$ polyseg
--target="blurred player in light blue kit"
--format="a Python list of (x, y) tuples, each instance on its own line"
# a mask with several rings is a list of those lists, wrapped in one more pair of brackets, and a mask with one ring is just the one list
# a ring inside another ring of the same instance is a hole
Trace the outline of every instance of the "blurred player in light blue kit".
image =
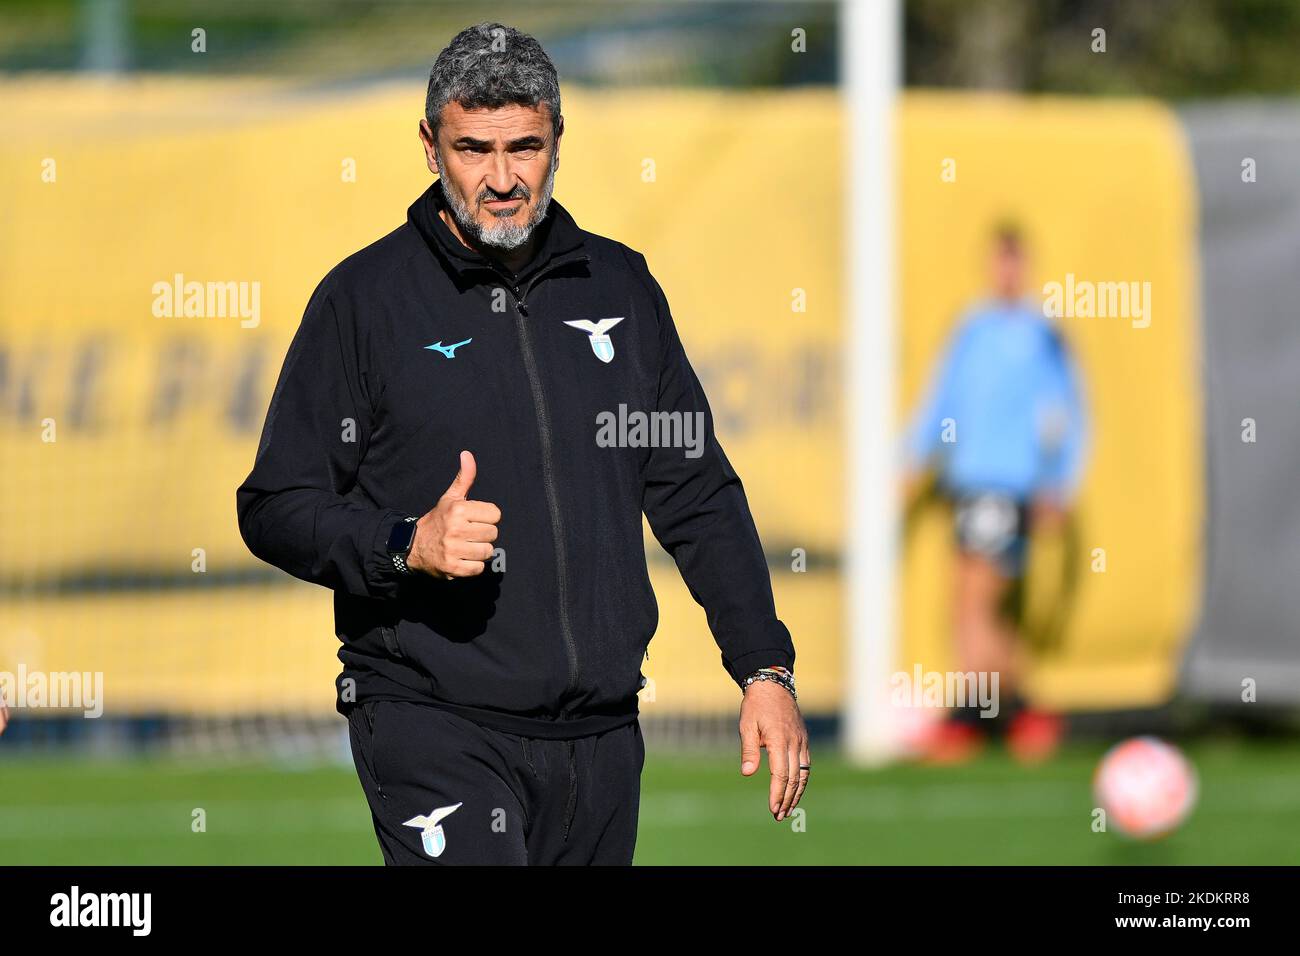
[(926, 748), (931, 761), (959, 761), (978, 751), (989, 724), (1005, 728), (1007, 744), (1020, 759), (1038, 760), (1053, 752), (1062, 734), (1062, 722), (1058, 716), (1026, 708), (1018, 695), (1024, 642), (1002, 609), (1009, 588), (1023, 576), (1030, 525), (1061, 526), (1072, 503), (1085, 461), (1087, 418), (1076, 365), (1065, 340), (1035, 299), (1026, 297), (1026, 256), (1022, 236), (1013, 225), (996, 230), (991, 258), (992, 296), (969, 309), (954, 332), (931, 386), (905, 437), (908, 495), (911, 499), (928, 467), (936, 471), (938, 490), (953, 503), (958, 551), (955, 597), (955, 636), (960, 670), (999, 674), (1000, 713), (996, 721), (980, 717), (976, 707), (956, 708), (951, 718), (938, 726)]

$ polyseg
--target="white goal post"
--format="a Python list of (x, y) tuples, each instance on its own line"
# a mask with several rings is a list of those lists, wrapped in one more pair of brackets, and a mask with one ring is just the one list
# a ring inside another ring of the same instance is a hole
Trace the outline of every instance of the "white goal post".
[(842, 742), (847, 758), (857, 763), (878, 763), (897, 750), (897, 718), (889, 704), (888, 687), (898, 636), (895, 602), (898, 483), (894, 412), (897, 353), (893, 326), (896, 318), (894, 120), (901, 67), (901, 0), (842, 0), (840, 34), (841, 85), (846, 121), (844, 183), (850, 197), (845, 224), (846, 366), (844, 411), (847, 523), (844, 558), (847, 618), (846, 625)]

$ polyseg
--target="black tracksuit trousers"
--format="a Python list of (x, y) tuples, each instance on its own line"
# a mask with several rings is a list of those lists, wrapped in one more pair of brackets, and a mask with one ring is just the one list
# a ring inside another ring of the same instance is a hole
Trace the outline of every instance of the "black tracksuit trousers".
[(348, 716), (353, 757), (385, 861), (389, 865), (445, 864), (452, 865), (630, 865), (635, 847), (644, 743), (636, 721), (603, 733), (567, 740), (529, 738), (494, 730), (428, 704), (374, 699), (352, 707)]

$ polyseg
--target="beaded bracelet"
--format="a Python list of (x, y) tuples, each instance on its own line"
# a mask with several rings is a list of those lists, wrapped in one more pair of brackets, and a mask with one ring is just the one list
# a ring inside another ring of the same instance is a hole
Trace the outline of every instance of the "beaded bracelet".
[(751, 685), (760, 681), (773, 681), (786, 689), (797, 702), (797, 695), (795, 687), (794, 677), (785, 667), (766, 667), (758, 670), (745, 677), (740, 683), (742, 692)]

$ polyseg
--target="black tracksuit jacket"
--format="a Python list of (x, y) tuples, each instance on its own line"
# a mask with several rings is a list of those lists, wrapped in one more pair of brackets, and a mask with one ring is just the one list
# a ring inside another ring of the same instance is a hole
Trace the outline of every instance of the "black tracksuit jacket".
[[(737, 680), (762, 666), (794, 666), (789, 630), (776, 617), (766, 561), (739, 479), (716, 440), (705, 396), (681, 345), (663, 293), (639, 252), (581, 229), (556, 201), (538, 228), (537, 255), (514, 277), (459, 242), (437, 214), (445, 202), (437, 181), (409, 208), (408, 223), (342, 262), (317, 286), (288, 352), (273, 394), (253, 469), (236, 493), (240, 531), (253, 554), (299, 578), (333, 589), (341, 662), (339, 710), (346, 712), (351, 700), (398, 699), (435, 704), (501, 731), (542, 738), (573, 738), (610, 729), (636, 719), (640, 668), (659, 616), (646, 565), (642, 513), (704, 610), (728, 672)], [(454, 478), (462, 448), (476, 455), (477, 477), (468, 497), (497, 504), (504, 569), (450, 581), (396, 571), (385, 546), (394, 523), (431, 510)], [(704, 453), (690, 458), (682, 447), (600, 447), (597, 415), (627, 411), (704, 413)], [(587, 332), (564, 322), (623, 317), (609, 332), (613, 360), (601, 361)], [(450, 357), (427, 346), (465, 342)]]

